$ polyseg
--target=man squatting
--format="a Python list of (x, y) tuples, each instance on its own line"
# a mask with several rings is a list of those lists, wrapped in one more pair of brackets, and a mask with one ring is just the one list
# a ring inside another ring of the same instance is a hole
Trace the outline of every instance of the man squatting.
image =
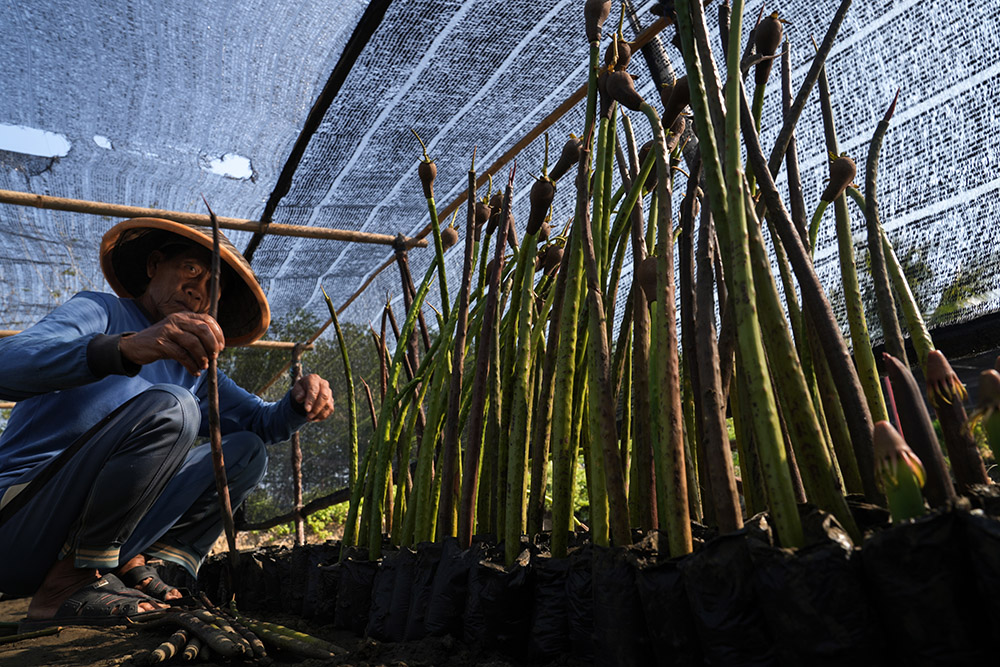
[[(161, 579), (145, 559), (153, 557), (176, 563), (194, 575), (223, 529), (209, 444), (193, 446), (198, 436), (207, 437), (207, 367), (226, 346), (247, 344), (263, 336), (271, 319), (266, 297), (245, 259), (224, 236), (221, 240), (221, 287), (217, 321), (208, 315), (212, 239), (198, 228), (156, 218), (138, 218), (118, 223), (104, 237), (100, 250), (102, 271), (117, 295), (82, 291), (22, 333), (0, 340), (0, 399), (17, 401), (0, 441), (0, 592), (32, 596), (24, 626), (60, 624), (118, 624), (182, 595)], [(285, 441), (306, 422), (325, 420), (334, 410), (329, 383), (316, 374), (306, 375), (277, 403), (264, 402), (219, 372), (219, 396), (223, 449), (232, 503), (237, 508), (264, 477), (267, 461), (265, 445)]]

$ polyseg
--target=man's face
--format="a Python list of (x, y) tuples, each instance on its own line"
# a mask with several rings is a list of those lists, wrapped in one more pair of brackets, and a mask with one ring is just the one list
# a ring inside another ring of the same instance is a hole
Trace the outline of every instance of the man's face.
[(150, 278), (149, 284), (140, 301), (155, 322), (173, 313), (186, 311), (205, 314), (209, 310), (210, 268), (210, 252), (201, 248), (192, 247), (168, 258), (159, 250), (151, 253), (147, 262), (147, 272)]

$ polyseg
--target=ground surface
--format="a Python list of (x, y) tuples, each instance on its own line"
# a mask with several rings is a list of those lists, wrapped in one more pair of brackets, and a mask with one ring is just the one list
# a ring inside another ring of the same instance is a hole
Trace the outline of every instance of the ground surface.
[[(350, 633), (312, 624), (301, 619), (275, 616), (264, 620), (280, 623), (322, 638), (345, 649), (347, 653), (330, 661), (300, 660), (293, 656), (269, 650), (274, 667), (336, 665), (359, 667), (513, 667), (513, 663), (488, 655), (476, 655), (449, 637), (394, 644), (379, 643), (359, 638)], [(23, 640), (12, 644), (0, 644), (0, 664), (4, 667), (107, 667), (132, 665), (130, 656), (137, 651), (153, 649), (170, 634), (168, 630), (139, 630), (125, 627), (111, 628), (65, 627), (58, 635)], [(25, 617), (29, 599), (0, 600), (0, 623), (18, 621)], [(234, 667), (252, 663), (200, 661), (193, 663), (207, 667)], [(175, 660), (165, 664), (185, 664)]]

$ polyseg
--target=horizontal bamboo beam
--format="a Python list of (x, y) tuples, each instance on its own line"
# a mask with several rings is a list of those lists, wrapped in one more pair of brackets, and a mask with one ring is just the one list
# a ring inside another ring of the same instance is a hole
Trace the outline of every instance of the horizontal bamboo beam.
[[(286, 349), (291, 350), (298, 343), (285, 341), (259, 340), (240, 347), (246, 347), (260, 349)], [(0, 332), (0, 338), (9, 337), (22, 332), (18, 330), (2, 329)], [(304, 349), (311, 350), (314, 346), (310, 343), (304, 344)]]
[[(6, 190), (0, 190), (0, 203), (105, 216), (116, 218), (156, 217), (199, 226), (212, 226), (209, 215), (115, 204), (50, 196)], [(350, 230), (272, 223), (265, 227), (259, 221), (219, 216), (218, 220), (221, 228), (252, 232), (264, 231), (273, 235), (387, 245), (393, 245), (396, 237), (392, 235), (370, 233)], [(411, 238), (406, 240), (407, 247), (427, 247), (426, 239)]]

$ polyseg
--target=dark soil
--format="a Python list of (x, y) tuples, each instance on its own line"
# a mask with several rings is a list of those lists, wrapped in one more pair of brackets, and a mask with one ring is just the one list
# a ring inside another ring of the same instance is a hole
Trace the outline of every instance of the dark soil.
[[(282, 624), (322, 638), (345, 649), (347, 653), (329, 661), (311, 659), (305, 660), (274, 650), (268, 650), (275, 667), (291, 666), (310, 667), (321, 665), (338, 665), (357, 667), (513, 667), (514, 663), (490, 655), (476, 654), (449, 636), (427, 638), (419, 641), (396, 643), (383, 643), (362, 639), (350, 633), (295, 618), (277, 615), (266, 618), (258, 617), (262, 620)], [(0, 644), (0, 665), (7, 667), (47, 667), (51, 666), (106, 667), (132, 664), (131, 655), (141, 650), (151, 650), (168, 637), (171, 631), (163, 628), (140, 630), (133, 627), (93, 628), (67, 626), (57, 635), (23, 640), (12, 644)], [(0, 623), (18, 621), (25, 616), (29, 599), (0, 600)], [(198, 661), (199, 666), (238, 667), (240, 661)], [(181, 663), (176, 658), (167, 665)], [(5, 629), (0, 629), (1, 637)]]

